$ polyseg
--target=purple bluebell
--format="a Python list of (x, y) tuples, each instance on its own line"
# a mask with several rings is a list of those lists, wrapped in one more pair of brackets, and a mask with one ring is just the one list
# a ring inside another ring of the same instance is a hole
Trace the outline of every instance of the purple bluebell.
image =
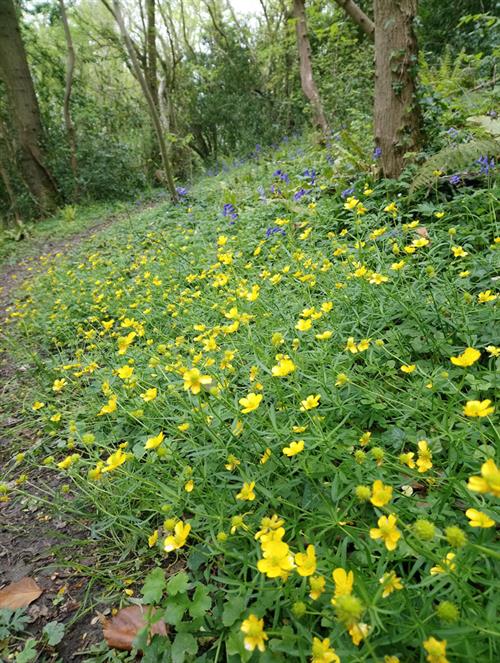
[(303, 188), (301, 188), (295, 193), (293, 197), (294, 201), (298, 201), (303, 197), (307, 195), (308, 195), (309, 191), (308, 191)]
[(273, 174), (274, 177), (278, 177), (281, 180), (288, 184), (290, 181), (289, 175), (280, 169), (277, 169)]
[(450, 177), (449, 181), (452, 185), (457, 186), (461, 183), (461, 179), (459, 175), (457, 174), (455, 174)]
[(374, 149), (372, 157), (375, 159), (375, 160), (380, 158), (382, 154), (382, 149), (378, 146)]
[(458, 135), (458, 130), (455, 128), (454, 127), (450, 127), (446, 132), (452, 139), (455, 139)]
[(177, 186), (176, 189), (177, 194), (182, 198), (182, 197), (186, 197), (188, 194), (188, 190), (184, 187)]
[(224, 217), (229, 217), (232, 219), (237, 219), (238, 215), (234, 206), (232, 203), (225, 203), (223, 207), (223, 211), (222, 213)]
[(341, 196), (344, 199), (353, 194), (354, 192), (354, 188), (352, 187), (350, 187), (342, 191)]
[(494, 158), (489, 159), (487, 155), (482, 155), (476, 162), (480, 167), (480, 173), (485, 175), (489, 175), (490, 171), (495, 168), (495, 162)]
[(269, 227), (266, 231), (266, 238), (270, 238), (272, 235), (276, 234), (280, 234), (284, 236), (286, 235), (286, 234), (285, 230), (277, 226), (273, 227)]
[(306, 169), (303, 174), (302, 176), (309, 179), (310, 181), (311, 186), (314, 186), (317, 175), (316, 170), (314, 169)]

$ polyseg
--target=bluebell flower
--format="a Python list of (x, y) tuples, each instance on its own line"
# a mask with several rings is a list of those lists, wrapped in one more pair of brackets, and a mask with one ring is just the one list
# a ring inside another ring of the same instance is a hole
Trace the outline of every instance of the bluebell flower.
[(293, 197), (294, 201), (298, 201), (304, 196), (308, 195), (309, 191), (308, 191), (303, 188), (301, 188), (295, 193)]
[(311, 187), (312, 186), (314, 186), (317, 175), (316, 170), (314, 169), (306, 169), (303, 174), (303, 177), (311, 179), (310, 180)]
[(237, 219), (238, 215), (234, 206), (232, 203), (225, 203), (223, 207), (223, 211), (222, 213), (224, 217), (229, 217), (232, 219)]
[(344, 199), (353, 194), (354, 192), (354, 187), (350, 187), (342, 191), (341, 196)]
[(273, 174), (274, 177), (278, 177), (281, 180), (288, 184), (290, 181), (289, 175), (280, 169), (277, 169)]
[(459, 175), (457, 174), (455, 174), (450, 177), (449, 181), (452, 185), (457, 186), (461, 183), (461, 179)]
[(485, 175), (489, 175), (490, 171), (495, 168), (495, 162), (494, 158), (489, 159), (487, 155), (483, 155), (475, 162), (480, 165), (480, 173)]
[(375, 159), (375, 160), (380, 158), (382, 154), (382, 149), (378, 146), (374, 149), (372, 157)]
[(182, 199), (182, 197), (186, 197), (188, 194), (188, 190), (184, 187), (179, 187), (179, 186), (175, 188), (177, 193)]
[(266, 231), (266, 238), (270, 238), (272, 235), (276, 234), (280, 234), (284, 236), (286, 235), (286, 231), (278, 226), (274, 226), (276, 227), (269, 227)]
[(450, 127), (447, 131), (446, 133), (453, 139), (455, 139), (458, 135), (458, 131), (456, 128), (452, 127)]

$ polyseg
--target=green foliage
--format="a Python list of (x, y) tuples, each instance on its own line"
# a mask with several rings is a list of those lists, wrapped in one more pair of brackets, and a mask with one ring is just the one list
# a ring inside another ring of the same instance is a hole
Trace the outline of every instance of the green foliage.
[[(327, 638), (341, 660), (361, 663), (394, 655), (403, 661), (425, 660), (430, 637), (447, 644), (448, 660), (496, 658), (494, 567), (498, 560), (493, 524), (499, 516), (494, 494), (470, 490), (469, 482), (494, 455), (497, 435), (491, 418), (498, 365), (494, 308), (497, 302), (494, 277), (498, 255), (495, 220), (498, 192), (491, 177), (480, 190), (458, 189), (451, 199), (409, 199), (406, 181), (374, 183), (368, 171), (357, 177), (342, 150), (290, 141), (256, 159), (199, 182), (180, 206), (164, 204), (123, 220), (70, 255), (52, 257), (46, 271), (24, 285), (4, 327), (35, 384), (23, 393), (23, 425), (31, 421), (39, 436), (21, 462), (7, 461), (5, 498), (25, 493), (18, 477), (40, 466), (50, 477), (45, 487), (61, 517), (77, 517), (87, 524), (100, 562), (91, 569), (113, 600), (134, 582), (134, 601), (151, 606), (150, 621), (164, 619), (169, 636), (138, 634), (136, 648), (145, 648), (145, 661), (304, 661)], [(399, 537), (391, 549), (377, 531), (394, 514)], [(314, 545), (314, 574), (325, 581), (315, 595), (303, 558)], [(268, 636), (261, 654), (245, 631), (259, 629)], [(402, 584), (384, 597), (384, 586), (393, 571)], [(478, 351), (472, 363), (454, 362), (468, 347)], [(343, 595), (341, 570), (353, 573), (352, 588)], [(484, 514), (483, 527), (471, 526), (470, 508)], [(223, 204), (231, 199), (238, 217), (223, 217)], [(281, 560), (283, 573), (273, 578), (272, 558)], [(52, 488), (58, 479), (71, 486), (69, 494)], [(379, 480), (388, 499), (374, 497)], [(280, 544), (267, 558), (273, 535)], [(473, 416), (478, 401), (483, 403), (482, 416)]]
[(422, 188), (430, 188), (436, 181), (436, 170), (445, 173), (458, 173), (474, 171), (478, 170), (476, 162), (481, 156), (498, 157), (500, 154), (500, 141), (493, 138), (476, 138), (467, 143), (450, 145), (444, 148), (432, 156), (419, 168), (410, 188), (410, 194)]

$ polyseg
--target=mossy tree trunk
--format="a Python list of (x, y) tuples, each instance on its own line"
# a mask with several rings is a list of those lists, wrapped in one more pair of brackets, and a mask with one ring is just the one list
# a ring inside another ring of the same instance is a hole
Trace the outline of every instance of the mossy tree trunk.
[(375, 18), (375, 83), (374, 106), (374, 131), (375, 143), (380, 152), (380, 170), (383, 177), (398, 178), (405, 165), (405, 153), (419, 151), (421, 143), (421, 115), (416, 96), (416, 75), (418, 48), (414, 27), (414, 21), (417, 10), (417, 0), (374, 0)]

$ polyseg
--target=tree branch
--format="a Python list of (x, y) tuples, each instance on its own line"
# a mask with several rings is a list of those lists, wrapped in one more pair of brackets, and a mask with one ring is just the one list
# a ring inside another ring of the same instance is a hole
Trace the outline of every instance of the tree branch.
[(357, 25), (369, 36), (372, 41), (374, 40), (375, 24), (353, 0), (334, 0)]

